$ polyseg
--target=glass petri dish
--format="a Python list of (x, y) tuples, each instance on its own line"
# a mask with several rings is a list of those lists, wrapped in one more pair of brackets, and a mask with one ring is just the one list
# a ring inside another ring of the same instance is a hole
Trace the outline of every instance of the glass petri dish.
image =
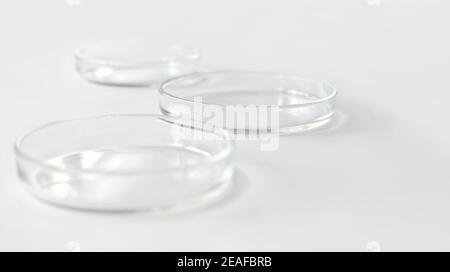
[(146, 86), (155, 84), (158, 85), (169, 78), (191, 74), (197, 71), (200, 59), (200, 51), (194, 48), (178, 45), (158, 45), (146, 42), (118, 41), (109, 43), (101, 43), (85, 47), (80, 49), (75, 52), (75, 61), (76, 69), (81, 76), (89, 81), (102, 84), (124, 86)]
[(335, 112), (335, 104), (336, 90), (332, 85), (324, 81), (318, 80), (305, 79), (295, 76), (274, 73), (228, 71), (224, 72), (208, 72), (174, 78), (163, 83), (160, 88), (159, 95), (160, 110), (166, 115), (180, 118), (187, 122), (193, 121), (198, 124), (205, 124), (226, 129), (238, 134), (251, 132), (260, 133), (275, 133), (286, 134), (309, 130), (323, 125), (328, 122)]
[(148, 210), (164, 210), (183, 207), (214, 199), (221, 195), (231, 184), (233, 172), (232, 156), (234, 152), (234, 144), (225, 130), (200, 130), (180, 125), (173, 119), (159, 115), (107, 115), (55, 122), (40, 127), (19, 138), (15, 147), (19, 175), (28, 190), (37, 197), (50, 203), (66, 207), (86, 210), (120, 212)]

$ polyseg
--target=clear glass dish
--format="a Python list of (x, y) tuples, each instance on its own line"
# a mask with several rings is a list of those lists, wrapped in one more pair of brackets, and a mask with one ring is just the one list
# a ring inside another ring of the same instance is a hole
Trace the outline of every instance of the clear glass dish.
[(101, 43), (82, 48), (75, 52), (75, 61), (76, 69), (83, 78), (92, 82), (109, 85), (130, 86), (146, 86), (155, 84), (158, 85), (162, 82), (170, 78), (193, 73), (197, 71), (200, 59), (200, 51), (194, 48), (177, 45), (158, 45), (146, 42), (116, 41), (108, 43)]
[(198, 123), (207, 123), (213, 126), (228, 129), (238, 134), (251, 132), (262, 133), (276, 133), (285, 134), (308, 130), (318, 127), (328, 122), (335, 112), (335, 103), (336, 89), (325, 81), (304, 79), (299, 77), (282, 74), (254, 72), (206, 72), (175, 78), (167, 81), (160, 86), (159, 101), (161, 110), (164, 114), (181, 118), (186, 122), (194, 120)]
[(158, 115), (107, 115), (55, 122), (37, 128), (17, 140), (15, 148), (19, 174), (26, 188), (39, 198), (54, 204), (72, 208), (99, 211), (131, 211), (168, 209), (187, 206), (216, 198), (228, 188), (231, 182), (233, 171), (232, 156), (234, 152), (234, 143), (230, 140), (228, 132), (221, 130), (200, 130), (179, 125), (174, 119)]

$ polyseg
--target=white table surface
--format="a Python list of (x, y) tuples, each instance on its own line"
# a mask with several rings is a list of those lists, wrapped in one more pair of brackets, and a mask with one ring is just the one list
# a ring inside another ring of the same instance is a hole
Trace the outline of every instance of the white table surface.
[[(160, 1), (52, 0), (44, 1), (0, 0), (0, 250), (64, 251), (74, 247), (82, 250), (167, 251), (223, 251), (384, 250), (450, 250), (450, 58), (450, 2), (445, 0), (417, 1), (406, 0), (206, 1)], [(159, 113), (155, 90), (115, 88), (91, 84), (80, 79), (73, 68), (72, 51), (82, 43), (124, 35), (193, 45), (201, 48), (204, 53), (204, 64), (208, 66), (285, 72), (329, 80), (337, 87), (339, 113), (331, 127), (317, 132), (281, 138), (279, 151), (262, 153), (255, 142), (239, 142), (236, 160), (238, 170), (233, 191), (219, 203), (188, 211), (165, 214), (99, 214), (66, 210), (44, 204), (22, 191), (15, 170), (13, 143), (16, 137), (37, 125), (58, 119), (105, 113)]]

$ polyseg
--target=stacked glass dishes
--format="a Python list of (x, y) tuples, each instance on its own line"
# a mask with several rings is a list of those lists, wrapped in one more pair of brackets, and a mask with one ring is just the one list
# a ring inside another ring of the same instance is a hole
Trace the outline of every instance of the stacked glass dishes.
[(19, 174), (26, 188), (37, 197), (53, 204), (70, 208), (97, 211), (118, 212), (168, 210), (186, 207), (216, 199), (232, 185), (234, 144), (237, 135), (274, 135), (301, 132), (322, 126), (330, 120), (335, 112), (336, 89), (327, 82), (283, 74), (273, 73), (230, 71), (198, 72), (200, 55), (197, 49), (175, 45), (163, 46), (139, 42), (118, 42), (85, 47), (76, 52), (75, 57), (77, 70), (83, 78), (96, 83), (121, 86), (159, 86), (159, 106), (164, 115), (142, 114), (120, 114), (97, 116), (53, 122), (35, 129), (18, 139), (15, 148)]

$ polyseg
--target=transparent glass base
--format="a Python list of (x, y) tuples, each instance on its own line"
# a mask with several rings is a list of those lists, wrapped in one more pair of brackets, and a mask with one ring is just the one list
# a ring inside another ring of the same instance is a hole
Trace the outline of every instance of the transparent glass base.
[[(264, 105), (272, 105), (281, 106), (286, 105), (305, 104), (313, 102), (320, 98), (300, 91), (281, 91), (277, 92), (270, 90), (253, 90), (248, 91), (221, 92), (197, 94), (203, 98), (203, 103), (208, 104), (243, 105), (253, 105), (257, 106)], [(272, 129), (272, 133), (288, 134), (311, 130), (321, 126), (330, 120), (333, 114), (332, 109), (325, 105), (318, 105), (310, 107), (288, 108), (277, 111), (278, 119), (278, 126)], [(254, 132), (261, 129), (255, 121), (255, 124), (247, 123), (245, 128), (236, 126), (222, 126), (231, 131), (235, 131), (238, 133)], [(257, 116), (255, 120), (259, 120), (262, 116)], [(321, 118), (316, 117), (321, 116)]]
[(151, 67), (119, 67), (112, 65), (108, 65), (93, 63), (85, 61), (81, 61), (77, 63), (77, 71), (87, 80), (96, 83), (105, 85), (128, 86), (142, 87), (155, 85), (155, 87), (159, 87), (160, 83), (170, 78), (191, 73), (196, 69), (194, 65), (177, 63), (154, 65)]

